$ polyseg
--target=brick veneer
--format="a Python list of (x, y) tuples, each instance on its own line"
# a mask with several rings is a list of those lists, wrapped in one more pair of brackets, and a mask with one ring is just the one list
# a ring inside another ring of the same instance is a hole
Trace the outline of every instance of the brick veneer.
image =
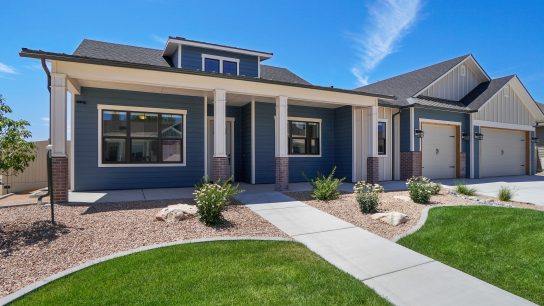
[(414, 176), (422, 176), (422, 157), (421, 152), (401, 152), (400, 157), (400, 180), (406, 180)]
[(378, 183), (379, 181), (379, 158), (377, 157), (368, 157), (367, 160), (367, 182), (373, 184)]
[(230, 178), (230, 167), (229, 162), (227, 157), (213, 157), (212, 160), (212, 178), (210, 178), (214, 181), (224, 181)]
[(68, 201), (68, 157), (52, 157), (51, 161), (52, 163), (52, 190), (51, 199), (52, 203), (63, 203)]
[(288, 190), (289, 178), (289, 158), (287, 157), (276, 157), (276, 169), (275, 188), (277, 191), (281, 191)]

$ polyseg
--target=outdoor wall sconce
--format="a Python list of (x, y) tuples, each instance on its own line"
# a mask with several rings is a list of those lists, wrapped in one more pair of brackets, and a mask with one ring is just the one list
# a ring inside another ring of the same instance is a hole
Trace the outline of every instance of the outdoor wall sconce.
[(470, 140), (470, 135), (467, 133), (463, 132), (461, 137), (462, 139), (462, 140), (466, 141)]
[(532, 137), (531, 139), (531, 143), (536, 144), (540, 143), (539, 142), (539, 138), (537, 137)]
[(415, 129), (414, 132), (414, 134), (416, 138), (420, 138), (420, 139), (424, 137), (424, 131), (419, 129)]
[(475, 140), (481, 141), (482, 140), (483, 140), (484, 135), (481, 133), (476, 132), (474, 135)]

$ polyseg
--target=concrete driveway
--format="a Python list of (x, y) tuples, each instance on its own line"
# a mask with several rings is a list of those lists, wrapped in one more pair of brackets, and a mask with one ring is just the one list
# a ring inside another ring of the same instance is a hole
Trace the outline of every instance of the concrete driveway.
[[(471, 187), (476, 188), (478, 194), (492, 197), (496, 197), (501, 186), (507, 186), (514, 190), (513, 200), (520, 202), (530, 203), (538, 205), (544, 205), (544, 176), (509, 176), (507, 177), (498, 177), (478, 179), (463, 179), (464, 182)], [(454, 179), (456, 180), (442, 180), (441, 183), (448, 188), (454, 188), (455, 186), (460, 180)]]

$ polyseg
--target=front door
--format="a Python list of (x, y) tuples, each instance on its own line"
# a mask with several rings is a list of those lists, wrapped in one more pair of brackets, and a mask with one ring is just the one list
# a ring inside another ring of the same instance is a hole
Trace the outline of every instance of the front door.
[[(234, 135), (233, 131), (234, 125), (234, 118), (226, 118), (226, 152), (230, 167), (230, 171), (229, 175), (234, 179), (234, 154), (233, 156), (234, 148)], [(207, 175), (210, 179), (212, 176), (212, 166), (214, 150), (214, 122), (213, 118), (208, 118), (207, 137)]]

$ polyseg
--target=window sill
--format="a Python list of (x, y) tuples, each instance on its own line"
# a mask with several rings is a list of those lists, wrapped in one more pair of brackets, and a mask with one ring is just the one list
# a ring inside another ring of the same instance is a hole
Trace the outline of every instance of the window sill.
[(152, 167), (184, 167), (187, 165), (184, 163), (175, 163), (155, 164), (107, 164), (99, 163), (98, 166), (100, 168), (125, 168)]
[(289, 158), (293, 157), (294, 158), (320, 158), (323, 156), (321, 155), (288, 155)]

